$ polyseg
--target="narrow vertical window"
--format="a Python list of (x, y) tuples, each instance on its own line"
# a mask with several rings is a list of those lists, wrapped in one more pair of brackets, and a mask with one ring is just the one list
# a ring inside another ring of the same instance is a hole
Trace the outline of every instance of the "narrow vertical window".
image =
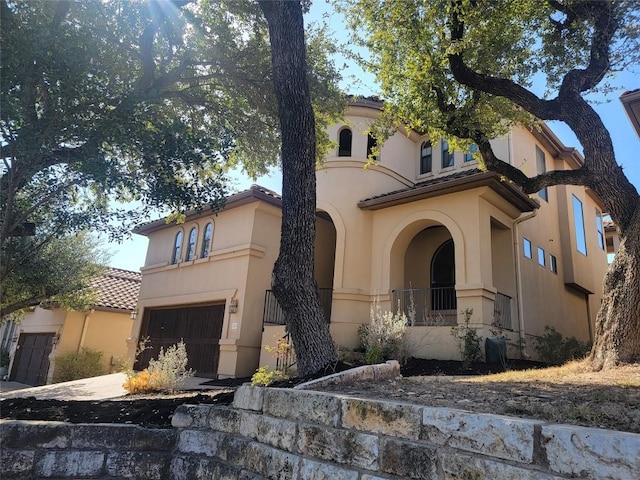
[(470, 162), (474, 160), (474, 155), (478, 150), (478, 146), (475, 144), (471, 144), (469, 147), (468, 151), (464, 155), (464, 162)]
[(182, 240), (183, 235), (182, 231), (179, 231), (176, 235), (175, 240), (172, 257), (172, 259), (171, 263), (174, 264), (179, 263), (180, 259)]
[(537, 250), (538, 258), (538, 262), (540, 266), (545, 267), (546, 263), (546, 255), (544, 250), (542, 247), (538, 247)]
[(578, 252), (586, 256), (587, 254), (587, 250), (585, 230), (583, 211), (583, 205), (581, 201), (574, 195), (572, 195), (574, 225), (576, 241), (576, 247)]
[(343, 128), (339, 133), (339, 143), (338, 156), (350, 157), (352, 153), (352, 131), (348, 128)]
[(527, 238), (523, 238), (523, 252), (525, 257), (531, 259), (532, 259), (532, 247), (531, 243)]
[[(369, 133), (367, 136), (367, 158), (368, 158), (372, 155), (374, 150), (377, 146), (377, 139), (375, 138)], [(377, 156), (373, 156), (373, 160), (377, 160)]]
[(420, 153), (420, 174), (430, 173), (432, 170), (432, 146), (431, 141), (426, 141), (421, 144)]
[(209, 255), (211, 244), (212, 237), (213, 233), (213, 223), (209, 222), (206, 226), (204, 230), (202, 248), (201, 254), (201, 258), (207, 258)]
[(552, 254), (550, 254), (549, 257), (549, 264), (551, 272), (558, 274), (557, 273), (557, 261), (556, 257)]
[(194, 260), (195, 256), (197, 236), (197, 232), (194, 226), (190, 231), (187, 247), (186, 257), (186, 261)]
[(605, 240), (603, 223), (602, 214), (597, 208), (596, 211), (596, 221), (598, 240), (598, 244), (600, 248), (604, 250), (605, 248)]
[(454, 155), (452, 151), (450, 151), (449, 146), (447, 140), (443, 139), (441, 143), (442, 163), (442, 168), (446, 168), (454, 166)]
[[(538, 175), (546, 173), (546, 160), (544, 152), (536, 145), (536, 166)], [(546, 187), (538, 191), (538, 195), (544, 200), (548, 202), (548, 191)]]

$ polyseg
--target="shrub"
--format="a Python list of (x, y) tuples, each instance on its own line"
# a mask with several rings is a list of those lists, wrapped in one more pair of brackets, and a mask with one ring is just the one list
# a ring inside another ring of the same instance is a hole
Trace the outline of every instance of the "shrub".
[(257, 386), (267, 386), (273, 383), (273, 382), (290, 378), (290, 376), (284, 372), (278, 369), (272, 370), (267, 366), (261, 367), (252, 375), (251, 380), (252, 385)]
[(129, 393), (140, 393), (157, 391), (172, 392), (176, 390), (189, 378), (193, 376), (193, 371), (187, 368), (188, 359), (185, 345), (183, 341), (178, 342), (180, 343), (170, 346), (165, 350), (161, 348), (157, 359), (153, 359), (149, 361), (149, 365), (145, 370), (130, 375), (123, 386)]
[(396, 315), (389, 311), (382, 311), (377, 298), (376, 298), (371, 308), (370, 315), (370, 323), (367, 325), (362, 325), (359, 330), (359, 334), (365, 349), (365, 361), (370, 364), (379, 363), (391, 359), (401, 359), (402, 342), (407, 328), (407, 317), (398, 309)]
[(463, 368), (469, 368), (471, 363), (482, 360), (481, 339), (478, 335), (475, 329), (469, 326), (471, 317), (474, 309), (466, 309), (462, 314), (464, 317), (464, 324), (452, 327), (451, 330), (451, 335), (458, 340), (458, 347), (461, 357)]
[(83, 348), (78, 352), (68, 352), (59, 354), (55, 358), (55, 369), (53, 379), (55, 383), (75, 380), (102, 375), (107, 373), (102, 363), (102, 352), (88, 348)]
[(0, 367), (8, 367), (10, 363), (10, 357), (9, 352), (8, 350), (3, 348), (4, 349), (0, 349)]
[(582, 342), (573, 337), (563, 337), (554, 327), (548, 326), (544, 326), (545, 333), (535, 341), (535, 348), (541, 361), (549, 365), (561, 365), (573, 359), (584, 358), (591, 348), (591, 344), (587, 342)]

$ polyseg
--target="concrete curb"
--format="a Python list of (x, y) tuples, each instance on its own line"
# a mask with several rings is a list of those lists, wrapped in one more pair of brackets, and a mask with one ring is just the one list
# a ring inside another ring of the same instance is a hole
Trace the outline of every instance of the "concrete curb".
[(400, 374), (400, 366), (398, 361), (394, 360), (390, 360), (383, 364), (361, 366), (348, 370), (330, 375), (297, 385), (294, 389), (304, 390), (322, 386), (331, 385), (354, 381), (365, 380), (377, 381), (397, 378)]

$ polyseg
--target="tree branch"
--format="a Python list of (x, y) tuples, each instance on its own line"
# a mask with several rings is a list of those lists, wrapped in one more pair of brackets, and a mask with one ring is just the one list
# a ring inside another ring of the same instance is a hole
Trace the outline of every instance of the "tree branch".
[(38, 306), (40, 303), (48, 298), (47, 296), (37, 296), (33, 297), (19, 301), (5, 307), (0, 307), (0, 319), (8, 315), (17, 311), (32, 307)]

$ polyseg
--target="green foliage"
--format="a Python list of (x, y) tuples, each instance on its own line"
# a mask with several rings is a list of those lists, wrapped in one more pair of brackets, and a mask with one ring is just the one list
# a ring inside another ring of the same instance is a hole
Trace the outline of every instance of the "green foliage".
[(577, 359), (585, 357), (591, 348), (591, 344), (587, 342), (582, 342), (573, 337), (564, 337), (553, 327), (549, 326), (545, 326), (545, 333), (540, 337), (536, 338), (534, 347), (541, 361), (547, 364), (556, 366), (561, 365), (571, 360)]
[[(19, 258), (35, 257), (45, 244), (87, 229), (120, 238), (156, 210), (178, 212), (210, 205), (218, 208), (226, 192), (226, 170), (238, 164), (255, 176), (278, 164), (280, 137), (276, 103), (271, 80), (271, 58), (266, 23), (256, 3), (227, 1), (173, 2), (149, 2), (141, 0), (123, 0), (70, 2), (0, 0), (2, 31), (2, 68), (0, 72), (0, 157), (4, 160), (0, 166), (0, 244), (19, 243)], [(342, 113), (343, 101), (337, 89), (338, 74), (323, 52), (328, 43), (320, 33), (309, 34), (309, 76), (318, 117), (318, 130)], [(4, 253), (0, 278), (18, 284), (21, 273)], [(38, 238), (23, 238), (26, 223), (35, 224)], [(28, 287), (47, 291), (48, 297), (58, 293), (47, 284), (33, 284)], [(118, 202), (126, 202), (131, 208), (113, 208)]]
[(55, 358), (55, 369), (53, 379), (54, 383), (64, 382), (97, 376), (104, 375), (106, 371), (102, 363), (103, 352), (87, 348), (83, 348), (78, 352), (68, 352), (59, 354)]
[(89, 288), (90, 282), (102, 273), (104, 268), (98, 263), (106, 263), (107, 257), (98, 244), (95, 238), (84, 232), (73, 235), (50, 238), (39, 234), (34, 237), (9, 238), (0, 248), (0, 262), (11, 274), (0, 277), (0, 286), (3, 293), (0, 305), (2, 317), (25, 308), (35, 306), (44, 301), (49, 301), (63, 308), (81, 310), (95, 301), (95, 292)]
[[(191, 369), (187, 369), (188, 359), (185, 342), (182, 341), (169, 347), (165, 350), (161, 348), (157, 359), (151, 359), (147, 368), (141, 372), (128, 374), (128, 378), (123, 386), (130, 393), (138, 393), (159, 391), (162, 392), (173, 392), (180, 388), (186, 380), (195, 374)], [(146, 348), (146, 340), (143, 340), (140, 345), (141, 350), (137, 350), (136, 355)]]
[(402, 352), (403, 341), (407, 326), (407, 316), (398, 310), (395, 314), (389, 311), (382, 311), (377, 297), (371, 307), (370, 314), (370, 324), (359, 327), (359, 335), (365, 349), (365, 359), (367, 363), (372, 364), (379, 363), (391, 359), (401, 360)]
[(4, 349), (0, 349), (0, 367), (8, 367), (10, 363), (10, 357), (9, 352), (8, 350), (3, 348)]
[(451, 328), (451, 334), (458, 342), (458, 347), (463, 365), (464, 368), (469, 368), (471, 363), (482, 360), (481, 339), (474, 328), (470, 327), (470, 320), (473, 313), (473, 309), (467, 309), (461, 314), (464, 316), (464, 323), (461, 325), (455, 326)]

